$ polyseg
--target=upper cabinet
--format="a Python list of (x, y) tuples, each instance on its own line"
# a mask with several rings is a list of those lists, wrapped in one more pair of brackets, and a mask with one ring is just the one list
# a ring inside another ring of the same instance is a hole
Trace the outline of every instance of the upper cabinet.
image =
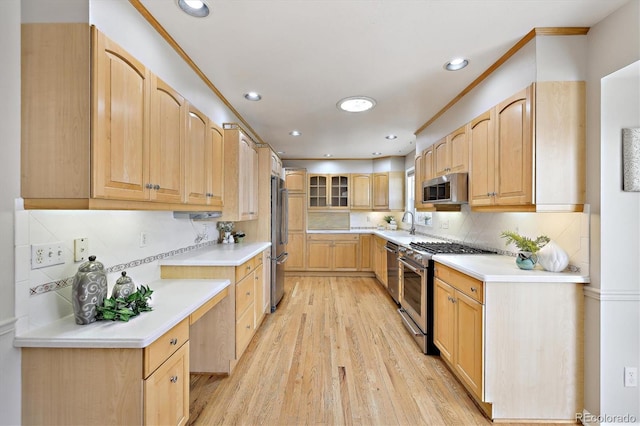
[(466, 130), (466, 126), (463, 126), (439, 141), (433, 145), (433, 173), (427, 173), (431, 178), (451, 173), (462, 172), (468, 171), (469, 152), (467, 143)]
[(404, 192), (405, 172), (383, 172), (373, 174), (373, 209), (385, 211), (396, 210), (404, 210)]
[(26, 208), (197, 210), (210, 210), (212, 206), (222, 207), (222, 133), (212, 131), (215, 127), (206, 116), (189, 105), (186, 99), (156, 76), (139, 61), (96, 29), (84, 24), (23, 24), (22, 29), (22, 94), (21, 193)]
[(370, 210), (373, 208), (372, 201), (372, 175), (367, 173), (361, 173), (359, 174), (351, 173), (351, 193), (350, 208), (356, 210)]
[(330, 175), (326, 175), (308, 174), (308, 207), (314, 209), (325, 208), (349, 209), (349, 182), (350, 174)]
[(225, 171), (223, 220), (231, 221), (252, 220), (258, 218), (258, 193), (257, 188), (258, 154), (253, 141), (237, 125), (225, 125), (224, 134), (224, 156)]
[(470, 190), (470, 204), (473, 209), (483, 211), (582, 211), (585, 200), (585, 83), (571, 82), (539, 82), (531, 85), (475, 119), (468, 125), (471, 159), (469, 186)]
[(285, 185), (289, 193), (306, 193), (307, 189), (306, 169), (286, 169), (285, 174)]

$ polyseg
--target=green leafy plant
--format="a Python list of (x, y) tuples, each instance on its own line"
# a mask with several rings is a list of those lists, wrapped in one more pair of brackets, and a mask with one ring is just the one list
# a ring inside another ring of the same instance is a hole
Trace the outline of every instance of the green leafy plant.
[(390, 215), (387, 215), (383, 217), (383, 220), (388, 223), (390, 223), (392, 219), (393, 220), (395, 219), (394, 216)]
[(550, 238), (544, 235), (539, 236), (534, 240), (528, 237), (524, 236), (512, 231), (504, 231), (501, 233), (501, 237), (506, 239), (506, 246), (512, 243), (516, 245), (521, 251), (526, 252), (536, 253), (550, 241)]
[(136, 316), (143, 312), (151, 311), (153, 308), (149, 306), (148, 302), (153, 292), (149, 287), (144, 285), (139, 287), (134, 293), (125, 298), (117, 298), (111, 297), (104, 300), (103, 306), (97, 306), (97, 320), (101, 320), (122, 321), (127, 322), (131, 318)]

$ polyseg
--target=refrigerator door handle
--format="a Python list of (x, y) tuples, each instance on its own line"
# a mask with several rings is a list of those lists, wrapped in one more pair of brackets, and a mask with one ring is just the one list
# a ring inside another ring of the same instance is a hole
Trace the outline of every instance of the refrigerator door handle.
[(289, 194), (287, 189), (283, 187), (282, 192), (282, 205), (283, 213), (281, 217), (280, 231), (282, 242), (281, 240), (281, 244), (288, 244), (288, 232), (289, 212), (288, 210), (289, 206), (289, 202), (288, 198)]
[[(276, 264), (281, 264), (285, 263), (285, 262), (288, 258), (288, 252), (284, 252), (277, 260), (276, 258)], [(282, 257), (282, 259), (279, 258)]]

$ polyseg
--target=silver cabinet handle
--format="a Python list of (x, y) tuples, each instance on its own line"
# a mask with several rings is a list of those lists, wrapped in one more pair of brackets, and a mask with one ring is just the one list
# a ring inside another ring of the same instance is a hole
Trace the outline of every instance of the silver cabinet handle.
[(145, 186), (145, 188), (149, 189), (153, 189), (153, 185), (151, 183), (147, 183)]
[(173, 338), (171, 339), (170, 340), (170, 345), (177, 345), (178, 341), (178, 339), (177, 338)]
[(172, 376), (170, 379), (170, 380), (172, 383), (176, 383), (178, 380), (178, 376)]
[(250, 296), (252, 294), (250, 292), (246, 292), (246, 296)]
[(472, 287), (470, 288), (471, 292), (477, 292), (477, 288), (476, 287)]

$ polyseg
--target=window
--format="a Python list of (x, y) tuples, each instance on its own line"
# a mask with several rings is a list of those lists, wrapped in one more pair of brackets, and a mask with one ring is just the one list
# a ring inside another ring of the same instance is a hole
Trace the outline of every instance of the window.
[(405, 198), (406, 202), (405, 210), (415, 213), (415, 204), (414, 200), (415, 194), (415, 170), (416, 169), (412, 168), (406, 171), (406, 184), (405, 186), (406, 190), (406, 194)]

